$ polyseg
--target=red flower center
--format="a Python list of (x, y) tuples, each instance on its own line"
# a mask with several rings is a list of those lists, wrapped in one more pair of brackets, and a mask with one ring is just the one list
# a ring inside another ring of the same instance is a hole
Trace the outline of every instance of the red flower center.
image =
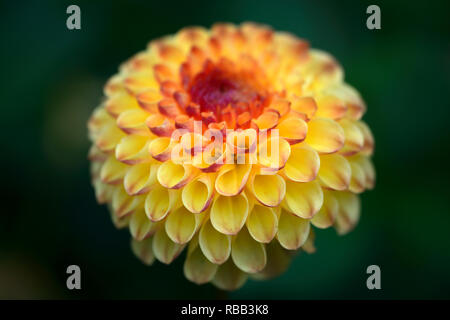
[(196, 75), (191, 82), (188, 89), (192, 100), (200, 106), (201, 112), (209, 113), (210, 111), (215, 116), (218, 122), (223, 121), (232, 122), (231, 126), (234, 127), (237, 123), (240, 127), (246, 121), (259, 116), (268, 101), (268, 94), (258, 77), (260, 76), (258, 70), (248, 70), (244, 68), (239, 68), (233, 63), (228, 60), (222, 59), (219, 63), (215, 64), (208, 60), (205, 64), (203, 70)]

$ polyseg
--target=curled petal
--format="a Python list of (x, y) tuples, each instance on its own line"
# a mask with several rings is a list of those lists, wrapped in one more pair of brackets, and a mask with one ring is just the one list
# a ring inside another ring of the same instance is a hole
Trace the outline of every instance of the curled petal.
[(252, 167), (250, 164), (239, 164), (237, 165), (224, 165), (220, 170), (215, 181), (215, 188), (218, 193), (225, 196), (233, 196), (238, 194), (242, 191), (246, 184)]
[(343, 234), (347, 233), (353, 229), (357, 223), (359, 219), (360, 213), (360, 201), (358, 196), (350, 192), (336, 192), (335, 194), (339, 204), (339, 210), (336, 219), (335, 223), (335, 227), (338, 233)]
[(258, 152), (258, 160), (261, 165), (272, 171), (278, 171), (284, 167), (290, 155), (291, 149), (289, 143), (285, 140), (281, 138), (276, 137), (272, 137), (264, 141), (259, 145)]
[(333, 191), (324, 190), (324, 201), (322, 207), (319, 211), (311, 220), (311, 222), (315, 227), (323, 229), (327, 228), (333, 225), (339, 210), (338, 202), (332, 192)]
[(375, 170), (373, 165), (371, 161), (368, 157), (360, 155), (356, 155), (358, 156), (351, 157), (351, 161), (355, 161), (362, 169), (364, 173), (365, 179), (365, 188), (369, 189), (373, 189), (375, 184)]
[(337, 154), (331, 154), (327, 155), (321, 155), (321, 162), (319, 171), (318, 176), (321, 182), (325, 187), (335, 190), (344, 190), (348, 189), (350, 183), (351, 175), (352, 171), (349, 163), (346, 158), (341, 155)]
[(173, 144), (170, 138), (162, 137), (161, 138), (157, 138), (151, 141), (148, 148), (149, 150), (150, 155), (155, 159), (159, 161), (163, 162), (169, 159), (171, 155)]
[(257, 119), (253, 120), (253, 122), (259, 130), (268, 130), (274, 128), (278, 123), (278, 121), (280, 117), (278, 112), (270, 110), (267, 110), (258, 117)]
[(323, 203), (323, 194), (322, 189), (317, 181), (313, 181), (306, 183), (298, 183), (290, 181), (286, 181), (286, 196), (283, 202), (286, 207), (293, 213), (299, 217), (306, 219), (312, 218), (320, 209)]
[(320, 158), (317, 152), (313, 149), (307, 145), (303, 143), (295, 146), (291, 146), (291, 153), (289, 158), (284, 168), (283, 172), (285, 176), (289, 179), (293, 181), (300, 182), (307, 182), (311, 181), (315, 179), (318, 173), (320, 165)]
[(308, 236), (310, 228), (310, 224), (309, 220), (301, 218), (286, 211), (282, 211), (280, 217), (278, 227), (277, 238), (281, 246), (286, 249), (291, 250), (295, 250), (302, 246), (305, 242)]
[(135, 210), (130, 219), (129, 227), (131, 235), (138, 241), (142, 241), (155, 233), (159, 226), (159, 224), (152, 221), (147, 217), (143, 208)]
[(333, 153), (339, 150), (344, 146), (345, 136), (343, 128), (336, 122), (330, 119), (322, 118), (317, 118), (308, 122), (308, 134), (305, 141), (312, 147), (319, 152), (324, 153)]
[(175, 100), (171, 98), (166, 98), (161, 100), (158, 104), (158, 109), (161, 114), (171, 118), (174, 118), (180, 114), (180, 111)]
[(211, 208), (210, 218), (212, 224), (216, 230), (224, 234), (233, 235), (238, 233), (242, 228), (247, 218), (249, 209), (249, 204), (247, 198), (244, 193), (234, 196), (225, 196), (219, 195), (214, 201)]
[(194, 250), (193, 248), (192, 251), (187, 257), (184, 264), (183, 271), (186, 278), (193, 282), (197, 284), (203, 284), (208, 282), (212, 280), (216, 273), (218, 266), (207, 259), (202, 252), (200, 247), (197, 244)]
[(272, 241), (266, 245), (266, 249), (267, 259), (266, 267), (261, 271), (257, 273), (252, 275), (253, 278), (258, 279), (269, 279), (279, 275), (286, 271), (290, 264), (291, 260), (291, 254), (285, 249), (276, 241)]
[(145, 211), (149, 219), (153, 221), (159, 221), (165, 218), (169, 212), (177, 206), (179, 201), (179, 191), (165, 188), (159, 185), (157, 185), (150, 190), (145, 200)]
[(154, 71), (155, 77), (159, 83), (162, 83), (166, 81), (172, 81), (177, 80), (177, 76), (175, 72), (167, 65), (163, 64), (156, 64), (153, 69)]
[(203, 174), (196, 179), (192, 181), (182, 189), (182, 201), (184, 206), (189, 210), (194, 213), (198, 213), (202, 212), (208, 208), (212, 200), (214, 193), (214, 181), (212, 177), (207, 174)]
[(291, 102), (285, 99), (281, 98), (275, 97), (269, 106), (267, 110), (271, 110), (275, 111), (282, 117), (288, 113), (289, 113), (290, 109), (290, 106)]
[(184, 186), (194, 177), (196, 173), (196, 169), (189, 165), (185, 165), (177, 164), (169, 160), (163, 163), (159, 168), (157, 174), (157, 178), (160, 184), (164, 187), (174, 189), (178, 189)]
[(144, 240), (138, 241), (140, 240), (132, 239), (131, 244), (132, 250), (135, 255), (145, 264), (149, 266), (152, 265), (155, 259), (153, 252), (152, 245), (153, 240), (151, 237)]
[(146, 124), (152, 133), (160, 137), (169, 137), (171, 136), (174, 129), (174, 126), (167, 118), (160, 114), (151, 114), (146, 120)]
[(116, 146), (125, 135), (125, 133), (121, 130), (114, 124), (111, 124), (106, 126), (96, 135), (95, 139), (95, 143), (98, 148), (103, 152), (108, 153), (112, 152)]
[(263, 243), (269, 243), (273, 239), (277, 232), (278, 226), (278, 219), (275, 213), (272, 208), (264, 207), (266, 206), (255, 205), (252, 210), (246, 222), (247, 228), (251, 236), (257, 241)]
[(247, 230), (247, 228), (243, 228), (237, 235), (233, 241), (232, 246), (231, 256), (236, 266), (243, 271), (247, 273), (255, 273), (260, 271), (266, 266), (267, 258), (264, 244), (261, 243), (252, 238)]
[(134, 96), (122, 92), (113, 95), (106, 101), (105, 106), (106, 111), (114, 117), (118, 117), (121, 113), (129, 110), (138, 109), (139, 107), (137, 101)]
[(202, 251), (206, 258), (210, 261), (215, 264), (222, 264), (227, 260), (230, 255), (231, 251), (231, 236), (222, 233), (217, 231), (212, 225), (210, 220), (206, 221), (200, 229), (199, 238), (199, 244)]
[(374, 146), (374, 139), (371, 131), (367, 124), (362, 121), (358, 121), (354, 123), (359, 127), (359, 128), (362, 134), (363, 134), (364, 140), (363, 146), (361, 150), (362, 153), (369, 156), (373, 154)]
[(273, 207), (279, 205), (285, 196), (286, 191), (286, 187), (285, 180), (280, 176), (276, 174), (273, 175), (255, 174), (252, 178), (248, 185), (256, 199), (261, 203), (266, 206)]
[(200, 214), (194, 214), (186, 209), (184, 206), (182, 206), (176, 210), (168, 215), (165, 225), (166, 232), (170, 239), (176, 243), (183, 244), (189, 242), (192, 238), (199, 227), (202, 221), (204, 215)]
[(161, 262), (166, 264), (170, 264), (181, 252), (184, 249), (185, 245), (181, 245), (172, 241), (168, 236), (164, 228), (159, 228), (154, 235), (153, 240), (152, 246), (155, 257)]
[(231, 258), (225, 263), (218, 267), (217, 271), (212, 281), (214, 285), (223, 290), (235, 290), (243, 286), (246, 281), (248, 277), (244, 272), (237, 268)]
[(126, 192), (122, 186), (117, 188), (113, 195), (112, 206), (113, 211), (118, 218), (121, 218), (133, 212), (133, 211), (139, 204), (141, 198), (134, 196), (129, 196)]
[(350, 162), (351, 172), (351, 178), (349, 186), (349, 191), (353, 192), (354, 193), (360, 193), (364, 191), (365, 189), (366, 182), (366, 178), (365, 173), (361, 165), (356, 161), (351, 161), (350, 159), (349, 164)]
[(149, 156), (148, 149), (149, 141), (148, 137), (143, 136), (139, 135), (128, 135), (121, 139), (117, 145), (115, 151), (116, 158), (120, 161), (127, 164), (135, 164), (140, 163), (147, 162), (151, 159)]
[(339, 123), (344, 130), (345, 138), (345, 143), (343, 147), (340, 151), (340, 153), (346, 155), (350, 155), (354, 154), (358, 152), (363, 148), (364, 144), (364, 137), (358, 125), (354, 122), (350, 120), (346, 119), (342, 119)]
[(158, 84), (154, 78), (151, 74), (141, 74), (137, 73), (130, 76), (124, 80), (124, 83), (125, 87), (129, 93), (135, 95), (143, 91), (147, 90), (151, 88), (157, 88)]
[(279, 131), (279, 135), (291, 144), (295, 144), (300, 142), (304, 140), (307, 134), (308, 127), (305, 121), (299, 118), (288, 118), (280, 123), (277, 127)]
[(307, 118), (310, 119), (316, 114), (317, 109), (317, 105), (313, 97), (300, 97), (294, 96), (291, 100), (292, 104), (291, 105), (291, 109), (297, 112), (301, 113), (306, 114)]
[(334, 96), (330, 95), (326, 95), (320, 97), (316, 99), (318, 107), (316, 114), (316, 117), (329, 118), (335, 120), (340, 119), (344, 117), (347, 111), (347, 106), (345, 102), (338, 98)]
[(314, 253), (316, 250), (314, 243), (315, 239), (315, 233), (313, 228), (310, 228), (310, 231), (307, 239), (303, 245), (302, 248), (302, 250), (310, 254)]
[(112, 184), (116, 184), (121, 182), (127, 171), (128, 166), (119, 161), (116, 160), (114, 156), (110, 156), (104, 163), (100, 171), (100, 178), (103, 183)]
[(148, 118), (149, 114), (141, 109), (134, 109), (132, 110), (128, 110), (120, 114), (117, 120), (117, 126), (125, 132), (129, 134), (133, 134), (148, 135), (149, 131), (145, 123), (146, 119)]
[(129, 195), (135, 195), (147, 193), (156, 182), (156, 173), (158, 169), (158, 165), (152, 165), (148, 163), (144, 163), (135, 165), (129, 168), (124, 178), (124, 187), (126, 191)]
[(156, 112), (158, 103), (163, 97), (159, 90), (157, 89), (149, 89), (138, 94), (136, 98), (140, 107), (149, 112), (154, 113)]

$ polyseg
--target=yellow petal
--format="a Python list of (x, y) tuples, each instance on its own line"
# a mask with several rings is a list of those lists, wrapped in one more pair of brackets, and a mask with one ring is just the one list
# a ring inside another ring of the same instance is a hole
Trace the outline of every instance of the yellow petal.
[(159, 165), (153, 165), (149, 163), (144, 163), (135, 165), (129, 168), (125, 176), (124, 181), (124, 187), (126, 191), (129, 195), (135, 195), (147, 193), (156, 182), (156, 173)]
[(112, 152), (116, 146), (125, 135), (125, 133), (121, 130), (114, 124), (110, 125), (107, 125), (103, 127), (95, 137), (95, 143), (98, 148), (102, 151), (108, 153)]
[(235, 265), (230, 258), (226, 263), (218, 267), (217, 271), (212, 281), (214, 285), (223, 290), (235, 290), (243, 286), (246, 281), (248, 276), (238, 268)]
[(305, 141), (313, 148), (319, 152), (324, 153), (333, 153), (339, 150), (343, 147), (345, 139), (344, 130), (338, 123), (333, 120), (325, 118), (317, 118), (308, 122), (308, 133)]
[(354, 154), (358, 152), (363, 149), (364, 143), (364, 136), (359, 127), (355, 122), (348, 119), (343, 119), (338, 122), (344, 130), (345, 138), (345, 143), (343, 147), (340, 151), (340, 153), (346, 155), (350, 155)]
[(286, 181), (286, 196), (283, 202), (286, 207), (293, 213), (299, 217), (306, 219), (312, 218), (320, 209), (323, 203), (323, 194), (322, 189), (317, 181), (314, 181), (306, 183), (298, 183), (290, 181)]
[(100, 173), (100, 178), (103, 183), (112, 184), (116, 184), (122, 181), (123, 177), (125, 176), (126, 172), (129, 167), (126, 165), (116, 160), (114, 156), (110, 156), (105, 162), (102, 167)]
[(152, 242), (153, 240), (151, 237), (141, 241), (134, 239), (131, 240), (131, 245), (133, 253), (145, 264), (148, 265), (152, 265), (155, 259), (153, 252), (152, 246)]
[(146, 136), (149, 134), (149, 130), (145, 122), (149, 115), (148, 113), (141, 109), (135, 109), (131, 110), (128, 110), (120, 114), (120, 115), (117, 119), (117, 126), (127, 133), (132, 134), (138, 134)]
[(166, 264), (170, 264), (181, 252), (184, 249), (185, 245), (181, 245), (172, 241), (168, 236), (164, 228), (159, 228), (153, 237), (153, 241), (152, 246), (155, 257), (161, 262)]
[(283, 138), (291, 144), (295, 144), (300, 142), (304, 140), (307, 134), (308, 127), (305, 121), (299, 118), (289, 118), (284, 120), (276, 127), (279, 131), (279, 136)]
[(115, 152), (116, 158), (120, 161), (127, 164), (135, 164), (140, 163), (147, 162), (151, 159), (148, 150), (149, 139), (147, 137), (139, 135), (128, 135), (120, 140), (116, 147)]
[(113, 117), (117, 117), (123, 112), (130, 110), (136, 109), (140, 108), (135, 98), (131, 95), (125, 92), (120, 91), (116, 94), (115, 94), (108, 99), (105, 104), (105, 108)]
[(302, 246), (305, 242), (308, 236), (310, 228), (310, 224), (309, 220), (301, 218), (295, 215), (283, 210), (280, 217), (278, 228), (277, 238), (281, 246), (289, 250), (295, 250)]
[(185, 165), (177, 164), (169, 160), (163, 163), (159, 168), (157, 174), (157, 179), (161, 185), (167, 188), (178, 189), (182, 187), (188, 183), (194, 176), (196, 172), (195, 168), (189, 165)]
[(257, 241), (263, 243), (269, 243), (273, 239), (277, 232), (278, 226), (278, 220), (277, 216), (272, 208), (264, 207), (266, 206), (255, 205), (252, 210), (247, 220), (246, 224), (249, 232), (252, 237)]
[(327, 155), (321, 155), (321, 161), (318, 176), (321, 182), (325, 187), (335, 190), (344, 190), (348, 189), (351, 177), (351, 167), (346, 158), (341, 155), (337, 154), (331, 154)]
[(176, 210), (168, 215), (165, 225), (166, 232), (170, 239), (175, 242), (181, 244), (187, 243), (191, 240), (201, 223), (203, 218), (203, 214), (194, 214), (186, 209), (184, 206), (182, 206)]
[(139, 104), (143, 109), (148, 111), (152, 113), (156, 112), (158, 103), (163, 97), (159, 89), (149, 89), (138, 94), (137, 96), (137, 100)]
[(369, 189), (373, 189), (375, 184), (375, 175), (376, 175), (374, 167), (371, 161), (368, 157), (360, 155), (357, 155), (355, 160), (360, 166), (364, 172), (365, 178), (365, 188)]
[(315, 179), (319, 170), (320, 164), (320, 159), (318, 153), (312, 148), (305, 144), (299, 144), (291, 147), (291, 153), (289, 158), (283, 171), (285, 176), (291, 180), (298, 182), (307, 182), (311, 181)]
[(253, 239), (246, 228), (243, 228), (237, 235), (233, 241), (232, 246), (231, 256), (236, 266), (243, 271), (247, 273), (255, 273), (261, 271), (265, 267), (267, 259), (265, 248), (264, 244), (261, 243)]
[(215, 188), (218, 193), (225, 196), (233, 196), (239, 194), (245, 186), (252, 167), (252, 164), (239, 164), (235, 165), (229, 164), (221, 167), (221, 168), (215, 181)]
[(294, 96), (291, 100), (292, 104), (291, 105), (291, 109), (297, 112), (306, 114), (306, 115), (309, 119), (313, 117), (315, 114), (317, 110), (317, 105), (313, 97), (300, 97)]
[(289, 266), (292, 259), (291, 256), (287, 250), (280, 246), (279, 242), (273, 241), (266, 245), (267, 262), (266, 266), (263, 270), (257, 273), (252, 275), (253, 278), (258, 279), (269, 279), (277, 276), (285, 272)]
[(261, 165), (269, 169), (276, 171), (284, 167), (290, 155), (291, 148), (288, 142), (282, 138), (273, 137), (266, 140), (259, 144), (258, 151), (258, 160)]
[(323, 190), (324, 194), (324, 202), (321, 209), (319, 211), (311, 220), (311, 222), (315, 227), (323, 229), (329, 227), (333, 225), (339, 210), (338, 203), (337, 199), (333, 195), (332, 191)]
[(125, 87), (130, 93), (135, 95), (143, 91), (145, 91), (149, 89), (153, 89), (158, 87), (158, 84), (154, 77), (150, 74), (148, 74), (142, 73), (144, 74), (135, 73), (124, 80)]
[(151, 221), (147, 217), (143, 208), (136, 210), (132, 215), (130, 220), (129, 227), (131, 235), (139, 242), (155, 233), (160, 224)]
[(211, 224), (209, 219), (200, 229), (199, 238), (199, 244), (202, 251), (206, 258), (210, 261), (215, 264), (221, 264), (225, 262), (228, 258), (231, 252), (231, 237), (222, 233), (218, 232)]
[(171, 152), (173, 145), (171, 139), (166, 137), (158, 137), (160, 138), (156, 138), (150, 142), (148, 149), (151, 156), (155, 159), (162, 162), (166, 161), (170, 158)]
[(146, 125), (150, 130), (152, 133), (156, 135), (156, 136), (169, 138), (172, 134), (174, 127), (172, 123), (164, 116), (158, 113), (155, 113), (151, 115), (146, 119)]
[(268, 110), (270, 111), (266, 111), (260, 115), (257, 119), (253, 120), (253, 122), (259, 130), (268, 130), (273, 128), (278, 124), (279, 116), (278, 112)]
[(366, 178), (364, 171), (361, 165), (357, 162), (350, 159), (349, 164), (350, 162), (351, 172), (351, 178), (349, 186), (349, 191), (353, 192), (354, 193), (360, 193), (364, 191), (365, 190)]
[(203, 254), (200, 247), (196, 246), (188, 256), (185, 261), (183, 270), (186, 278), (193, 282), (197, 284), (203, 284), (208, 282), (212, 280), (216, 273), (218, 266), (207, 259)]
[(273, 110), (277, 112), (282, 117), (288, 113), (290, 109), (290, 101), (287, 100), (283, 98), (275, 97), (267, 108), (267, 110)]
[(253, 193), (256, 199), (265, 206), (274, 207), (279, 205), (285, 196), (286, 190), (285, 180), (280, 176), (276, 174), (271, 175), (255, 174), (252, 178), (249, 184), (249, 187)]
[(157, 184), (153, 189), (150, 190), (146, 198), (145, 203), (145, 211), (149, 219), (153, 221), (159, 221), (165, 218), (170, 211), (177, 205), (179, 197), (179, 191), (175, 190), (167, 189)]
[(325, 95), (316, 99), (318, 107), (316, 115), (318, 117), (328, 118), (336, 120), (343, 118), (347, 111), (347, 107), (346, 103), (342, 100), (332, 95)]
[(336, 219), (335, 224), (336, 229), (339, 234), (343, 234), (347, 233), (353, 229), (357, 223), (359, 219), (360, 213), (360, 201), (358, 196), (350, 192), (336, 192), (336, 197), (339, 203), (339, 211)]
[(358, 127), (363, 135), (364, 139), (364, 143), (361, 152), (365, 155), (372, 155), (374, 150), (374, 139), (371, 131), (367, 124), (362, 121), (357, 121), (355, 122)]
[(115, 190), (113, 197), (112, 206), (114, 212), (116, 216), (120, 218), (129, 214), (134, 210), (139, 203), (140, 199), (138, 196), (131, 196), (127, 194), (124, 188), (121, 186)]
[(310, 254), (315, 252), (316, 250), (314, 243), (315, 239), (315, 233), (313, 228), (310, 228), (310, 231), (307, 239), (303, 245), (302, 248), (302, 250)]
[(182, 189), (182, 201), (184, 206), (189, 210), (194, 213), (200, 213), (208, 208), (212, 200), (214, 192), (214, 184), (213, 177), (209, 174), (203, 174), (196, 179), (192, 181)]
[(223, 196), (219, 195), (214, 201), (211, 208), (210, 218), (212, 224), (216, 230), (224, 234), (232, 235), (238, 233), (244, 225), (248, 215), (249, 205), (247, 198), (244, 193), (231, 197)]

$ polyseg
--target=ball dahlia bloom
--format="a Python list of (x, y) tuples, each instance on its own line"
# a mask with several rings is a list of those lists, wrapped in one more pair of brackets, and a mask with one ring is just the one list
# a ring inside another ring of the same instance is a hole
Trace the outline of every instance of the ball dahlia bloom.
[(230, 290), (240, 288), (249, 276), (260, 279), (274, 276), (286, 270), (294, 253), (299, 251), (314, 252), (314, 229), (334, 227), (340, 235), (350, 231), (359, 220), (360, 206), (358, 194), (374, 186), (374, 169), (370, 159), (373, 151), (374, 141), (369, 128), (361, 119), (366, 107), (358, 92), (343, 81), (343, 71), (336, 61), (327, 53), (309, 48), (308, 43), (288, 33), (272, 31), (269, 27), (246, 23), (241, 25), (217, 24), (209, 30), (198, 27), (186, 28), (173, 35), (150, 42), (147, 48), (124, 63), (104, 88), (105, 98), (89, 120), (89, 136), (93, 143), (88, 156), (92, 163), (92, 179), (98, 202), (107, 204), (116, 227), (128, 227), (132, 236), (132, 251), (148, 266), (156, 260), (169, 264), (185, 249), (184, 275), (197, 284), (211, 282), (219, 288)]

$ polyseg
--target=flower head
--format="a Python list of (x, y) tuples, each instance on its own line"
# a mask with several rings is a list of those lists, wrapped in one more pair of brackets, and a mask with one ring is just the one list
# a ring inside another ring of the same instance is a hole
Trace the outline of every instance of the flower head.
[(98, 202), (108, 204), (114, 223), (119, 227), (128, 227), (132, 236), (132, 250), (144, 263), (151, 264), (156, 259), (168, 265), (187, 247), (184, 273), (188, 279), (197, 283), (211, 282), (221, 288), (230, 290), (240, 287), (248, 277), (265, 278), (279, 274), (288, 267), (292, 254), (300, 249), (309, 252), (315, 251), (313, 227), (321, 229), (333, 226), (341, 234), (350, 231), (358, 221), (360, 209), (358, 194), (373, 187), (375, 175), (370, 158), (373, 151), (374, 140), (368, 127), (361, 119), (366, 107), (357, 91), (344, 82), (342, 69), (331, 56), (321, 51), (310, 49), (308, 43), (290, 34), (272, 31), (269, 27), (246, 23), (241, 25), (217, 24), (210, 31), (199, 27), (186, 28), (173, 35), (150, 42), (149, 47), (123, 64), (118, 73), (109, 80), (104, 89), (105, 100), (94, 112), (89, 122), (89, 134), (93, 144), (89, 154), (92, 165), (92, 178)]

